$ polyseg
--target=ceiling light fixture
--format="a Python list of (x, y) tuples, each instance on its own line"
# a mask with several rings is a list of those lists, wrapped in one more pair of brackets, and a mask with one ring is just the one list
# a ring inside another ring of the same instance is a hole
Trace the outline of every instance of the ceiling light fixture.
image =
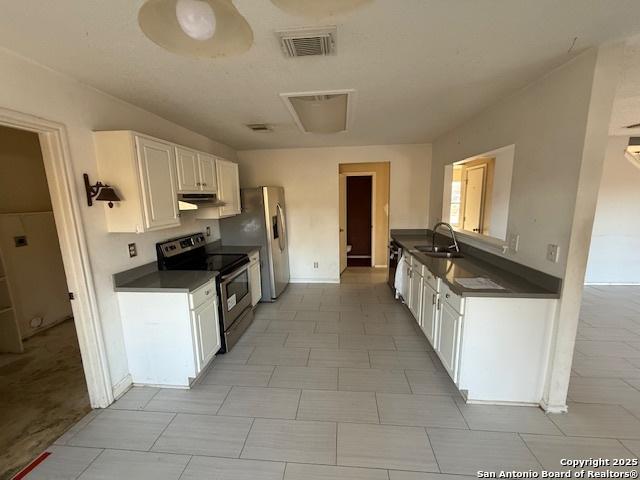
[(235, 7), (231, 0), (147, 0), (141, 8), (138, 15), (139, 25), (146, 36), (153, 42), (167, 50), (178, 54), (205, 57), (215, 57), (235, 55), (247, 51), (253, 43), (253, 31), (246, 20)]
[(273, 4), (285, 12), (296, 15), (304, 16), (319, 17), (330, 16), (338, 14), (346, 13), (360, 7), (365, 4), (369, 3), (373, 0), (271, 0)]
[(347, 131), (353, 119), (353, 113), (355, 90), (344, 90), (317, 92), (308, 92), (280, 94), (287, 108), (301, 131), (305, 133), (326, 134), (337, 133)]

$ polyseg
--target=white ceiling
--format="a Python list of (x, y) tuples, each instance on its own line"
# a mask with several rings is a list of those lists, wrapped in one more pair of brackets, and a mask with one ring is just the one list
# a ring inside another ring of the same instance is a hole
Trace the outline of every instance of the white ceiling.
[(640, 124), (640, 36), (635, 36), (627, 40), (625, 51), (621, 78), (615, 97), (612, 116), (610, 124), (610, 133), (614, 135), (640, 135), (640, 126), (633, 129), (626, 129), (628, 125)]
[[(267, 0), (234, 0), (237, 7), (250, 23), (255, 33), (255, 43), (247, 53), (231, 58), (208, 59), (180, 57), (160, 49), (143, 35), (137, 24), (137, 12), (144, 0), (0, 0), (0, 45), (203, 134), (239, 149), (336, 145), (355, 145), (428, 142), (499, 98), (520, 87), (588, 47), (640, 32), (640, 1), (631, 0), (378, 0), (349, 14), (327, 19), (309, 19), (286, 15)], [(357, 92), (354, 122), (350, 131), (331, 135), (300, 134), (279, 93), (356, 88)], [(284, 58), (273, 30), (287, 27), (338, 24), (338, 55), (329, 57)], [(275, 125), (273, 133), (255, 133), (243, 125), (260, 121)]]

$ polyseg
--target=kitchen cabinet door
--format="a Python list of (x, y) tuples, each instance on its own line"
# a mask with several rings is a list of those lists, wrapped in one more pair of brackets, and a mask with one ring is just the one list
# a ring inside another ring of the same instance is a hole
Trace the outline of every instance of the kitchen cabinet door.
[(251, 264), (249, 268), (249, 275), (251, 292), (252, 306), (254, 306), (258, 304), (262, 296), (261, 275), (260, 262), (258, 261)]
[(180, 147), (176, 147), (176, 165), (178, 184), (178, 191), (181, 193), (191, 193), (200, 191), (200, 172), (198, 159), (198, 155), (195, 151)]
[(437, 352), (445, 368), (453, 380), (457, 383), (458, 379), (457, 376), (458, 372), (460, 339), (461, 335), (462, 316), (456, 311), (446, 302), (441, 302), (439, 320), (438, 324), (439, 330), (437, 342), (438, 346)]
[(220, 218), (236, 215), (240, 213), (240, 196), (239, 179), (238, 164), (224, 160), (216, 159), (216, 171), (218, 178), (218, 195), (219, 199), (225, 202), (225, 206), (220, 207)]
[(421, 320), (422, 297), (423, 279), (418, 270), (412, 268), (411, 272), (410, 293), (409, 298), (410, 296), (409, 308), (415, 319), (418, 324), (420, 324)]
[(425, 281), (423, 282), (422, 299), (421, 326), (424, 333), (431, 345), (435, 350), (437, 339), (437, 323), (439, 310), (438, 309), (438, 295), (434, 289)]
[(198, 155), (200, 185), (199, 186), (201, 191), (207, 193), (216, 193), (218, 190), (217, 184), (216, 163), (216, 158), (213, 156), (199, 152)]
[(218, 316), (217, 303), (215, 300), (204, 303), (193, 311), (195, 331), (194, 333), (195, 337), (198, 365), (198, 371), (201, 371), (220, 349), (221, 345)]
[(177, 186), (175, 170), (175, 148), (170, 144), (139, 136), (136, 136), (136, 141), (142, 189), (146, 230), (153, 230), (171, 227), (180, 225), (177, 195)]

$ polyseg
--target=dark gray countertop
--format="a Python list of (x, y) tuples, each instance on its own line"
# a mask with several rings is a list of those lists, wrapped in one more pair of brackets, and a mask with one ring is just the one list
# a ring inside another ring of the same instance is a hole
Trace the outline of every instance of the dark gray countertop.
[[(434, 274), (439, 277), (457, 294), (467, 297), (499, 297), (522, 298), (560, 298), (559, 292), (553, 291), (531, 282), (525, 278), (495, 266), (490, 263), (467, 254), (462, 258), (455, 258), (451, 259), (430, 257), (416, 250), (415, 247), (431, 245), (431, 240), (425, 235), (391, 233), (391, 237)], [(472, 289), (466, 288), (456, 282), (456, 279), (482, 277), (487, 278), (505, 288), (505, 290), (493, 289)]]
[(159, 271), (156, 269), (140, 276), (130, 275), (126, 277), (127, 272), (123, 272), (114, 276), (114, 291), (119, 292), (183, 292), (190, 293), (216, 277), (219, 272), (215, 271)]

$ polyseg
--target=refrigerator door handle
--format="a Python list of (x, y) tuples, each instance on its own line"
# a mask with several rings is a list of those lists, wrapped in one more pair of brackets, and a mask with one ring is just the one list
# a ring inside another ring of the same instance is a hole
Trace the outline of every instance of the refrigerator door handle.
[(277, 213), (277, 220), (280, 225), (280, 234), (278, 239), (279, 243), (279, 247), (281, 251), (285, 250), (287, 243), (287, 236), (286, 227), (283, 209), (279, 203), (276, 205)]

